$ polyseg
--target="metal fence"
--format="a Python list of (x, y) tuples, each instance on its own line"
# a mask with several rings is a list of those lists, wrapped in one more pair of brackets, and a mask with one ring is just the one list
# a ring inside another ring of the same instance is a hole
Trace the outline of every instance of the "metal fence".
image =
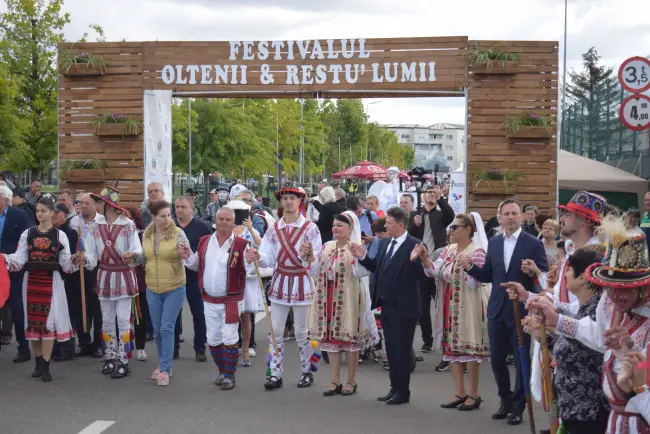
[(621, 87), (614, 79), (598, 86), (584, 98), (574, 99), (562, 113), (560, 137), (561, 148), (570, 152), (614, 166), (646, 179), (650, 179), (650, 130), (638, 132), (627, 129), (621, 122), (619, 112), (621, 104), (630, 94)]

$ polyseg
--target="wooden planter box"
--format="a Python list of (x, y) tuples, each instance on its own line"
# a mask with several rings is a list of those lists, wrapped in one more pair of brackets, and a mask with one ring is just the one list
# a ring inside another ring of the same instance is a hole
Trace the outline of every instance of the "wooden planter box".
[(74, 169), (69, 171), (65, 175), (65, 182), (69, 184), (90, 183), (104, 183), (105, 177), (105, 171), (102, 169)]
[(488, 74), (514, 74), (518, 72), (519, 61), (512, 61), (510, 62), (506, 62), (502, 64), (501, 62), (494, 62), (490, 65), (477, 65), (471, 67), (471, 71), (475, 74), (485, 75)]
[(518, 132), (514, 132), (508, 129), (507, 132), (507, 137), (510, 138), (533, 139), (545, 139), (553, 137), (553, 127), (522, 126)]
[(138, 135), (134, 134), (124, 134), (124, 128), (125, 130), (124, 124), (118, 123), (109, 123), (107, 124), (102, 124), (96, 127), (95, 131), (95, 135), (100, 136), (116, 136), (125, 137), (127, 136), (134, 137)]
[(492, 180), (489, 184), (485, 181), (481, 181), (478, 186), (474, 185), (470, 192), (471, 193), (479, 195), (491, 195), (510, 196), (516, 194), (516, 183), (512, 182), (507, 182), (507, 191), (502, 180)]
[(103, 76), (106, 70), (96, 65), (92, 65), (85, 63), (80, 63), (72, 65), (67, 71), (65, 68), (61, 68), (61, 71), (64, 76)]

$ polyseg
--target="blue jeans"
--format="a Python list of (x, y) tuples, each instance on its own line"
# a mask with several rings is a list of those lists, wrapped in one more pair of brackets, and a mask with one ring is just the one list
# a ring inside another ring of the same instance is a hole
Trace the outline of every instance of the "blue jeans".
[(158, 294), (147, 288), (147, 298), (150, 314), (154, 329), (155, 340), (159, 356), (160, 371), (170, 374), (172, 365), (174, 346), (174, 330), (177, 318), (185, 298), (186, 288), (184, 285), (174, 290), (169, 292)]

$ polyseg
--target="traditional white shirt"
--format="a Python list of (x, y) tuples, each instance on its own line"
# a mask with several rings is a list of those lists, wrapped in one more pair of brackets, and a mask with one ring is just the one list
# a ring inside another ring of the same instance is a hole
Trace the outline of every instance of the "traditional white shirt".
[[(289, 305), (308, 305), (312, 303), (314, 289), (312, 280), (309, 275), (291, 279), (285, 278), (276, 270), (269, 293), (269, 299), (275, 303)], [(286, 230), (290, 231), (294, 228), (299, 231), (305, 225), (309, 225), (295, 245), (295, 249), (298, 253), (303, 242), (310, 242), (313, 248), (314, 256), (318, 257), (322, 249), (322, 243), (319, 229), (313, 222), (309, 222), (304, 216), (299, 215), (298, 221), (291, 223), (286, 223), (283, 217), (277, 223), (277, 230)], [(259, 250), (260, 256), (260, 266), (265, 267), (275, 267), (279, 265), (294, 266), (289, 259), (284, 259), (280, 265), (276, 262), (281, 251), (281, 247), (275, 224), (269, 228), (264, 236)], [(303, 289), (303, 297), (299, 294), (300, 284)]]
[[(210, 238), (208, 243), (204, 260), (205, 265), (203, 272), (203, 288), (207, 294), (213, 297), (222, 297), (227, 295), (227, 287), (228, 261), (231, 247), (234, 241), (234, 233), (220, 246), (215, 232)], [(194, 254), (184, 261), (186, 267), (193, 271), (198, 271), (199, 263), (199, 253), (195, 252)]]

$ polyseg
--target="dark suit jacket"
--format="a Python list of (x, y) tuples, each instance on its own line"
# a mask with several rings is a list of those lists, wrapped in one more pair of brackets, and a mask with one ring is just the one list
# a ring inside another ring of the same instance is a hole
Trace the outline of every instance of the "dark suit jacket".
[(30, 227), (29, 223), (31, 219), (25, 211), (12, 207), (8, 207), (5, 219), (2, 235), (2, 239), (0, 243), (0, 253), (9, 254), (15, 253), (17, 249), (18, 243), (23, 232)]
[(378, 308), (379, 297), (382, 297), (381, 305), (383, 314), (400, 318), (417, 318), (421, 311), (421, 302), (417, 281), (425, 276), (421, 261), (410, 262), (410, 253), (420, 241), (408, 234), (406, 239), (393, 254), (391, 263), (385, 267), (386, 253), (392, 238), (387, 237), (380, 242), (379, 248), (374, 260), (367, 257), (359, 263), (376, 275), (371, 289), (372, 309)]
[(505, 269), (504, 256), (504, 235), (500, 234), (489, 240), (486, 261), (483, 267), (472, 267), (466, 273), (482, 282), (492, 284), (491, 295), (488, 304), (487, 316), (489, 320), (514, 318), (513, 303), (509, 300), (506, 289), (501, 287), (502, 283), (513, 281), (521, 283), (527, 291), (535, 292), (535, 279), (522, 272), (521, 267), (522, 260), (532, 259), (543, 273), (548, 271), (548, 267), (544, 248), (541, 241), (522, 230), (517, 240), (508, 270)]
[[(439, 209), (435, 208), (428, 213), (431, 230), (432, 230), (436, 249), (447, 246), (447, 228), (453, 221), (455, 217), (455, 213), (443, 197), (438, 202)], [(409, 225), (409, 234), (420, 240), (424, 239), (424, 234), (425, 226), (424, 221), (418, 226), (415, 225), (414, 220), (415, 216), (419, 215), (423, 217), (428, 212), (422, 207), (411, 214)]]

